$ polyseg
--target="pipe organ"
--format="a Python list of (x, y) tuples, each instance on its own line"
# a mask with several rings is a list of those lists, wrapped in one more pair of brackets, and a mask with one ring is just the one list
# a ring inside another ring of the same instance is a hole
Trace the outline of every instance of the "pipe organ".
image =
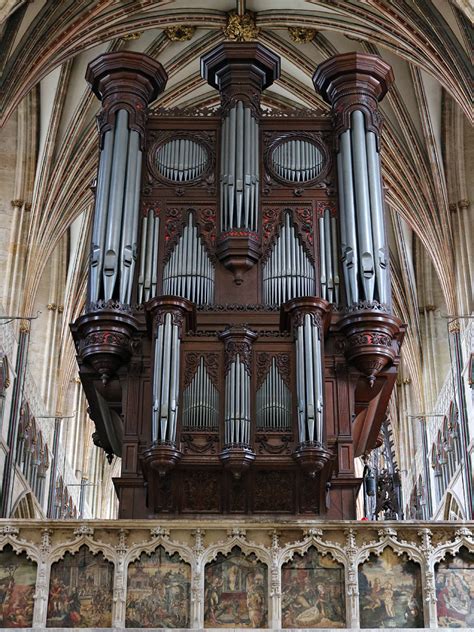
[(93, 441), (108, 453), (122, 458), (122, 474), (114, 482), (120, 502), (120, 518), (203, 513), (313, 515), (330, 518), (353, 518), (360, 481), (353, 460), (374, 448), (396, 376), (404, 326), (390, 311), (390, 279), (384, 223), (380, 135), (382, 120), (378, 105), (393, 81), (390, 67), (376, 56), (354, 53), (339, 55), (318, 66), (313, 79), (316, 89), (332, 107), (332, 116), (260, 108), (267, 88), (280, 77), (280, 58), (260, 43), (223, 43), (201, 58), (201, 77), (221, 95), (219, 109), (190, 112), (148, 106), (165, 89), (167, 77), (162, 65), (142, 54), (129, 52), (107, 53), (90, 63), (86, 77), (102, 106), (99, 117), (100, 146), (89, 276), (89, 296), (85, 313), (72, 325), (81, 377), (96, 428)]

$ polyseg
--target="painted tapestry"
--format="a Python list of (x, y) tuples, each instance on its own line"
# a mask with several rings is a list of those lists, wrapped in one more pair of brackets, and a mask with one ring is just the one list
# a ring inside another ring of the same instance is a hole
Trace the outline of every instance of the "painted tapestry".
[(47, 627), (66, 627), (70, 628), (93, 627), (111, 627), (112, 617), (113, 564), (105, 559), (101, 553), (93, 555), (86, 546), (82, 546), (76, 554), (66, 553), (62, 559), (52, 565), (50, 581), (47, 618)]
[(436, 582), (438, 627), (461, 628), (474, 628), (474, 552), (469, 552), (464, 546), (455, 557), (449, 556), (438, 564), (436, 570)]
[(421, 578), (421, 572), (418, 564), (410, 560), (405, 553), (399, 556), (390, 548), (385, 548), (380, 557), (372, 553), (366, 562), (359, 566), (360, 628), (390, 627), (409, 628), (423, 627), (423, 612)]
[(218, 554), (215, 560), (207, 565), (205, 569), (205, 627), (248, 628), (260, 628), (268, 626), (268, 592), (267, 567), (252, 554), (245, 556), (238, 547), (234, 547), (229, 555)]
[(33, 619), (34, 595), (35, 589), (37, 568), (35, 563), (28, 559), (25, 553), (17, 555), (9, 545), (4, 550), (0, 551), (0, 628), (12, 628), (31, 627)]
[(345, 628), (345, 600), (344, 569), (342, 565), (335, 561), (329, 556), (320, 555), (315, 548), (311, 547), (304, 555), (295, 554), (294, 558), (282, 566), (281, 580), (282, 584), (282, 628)]
[(155, 627), (170, 628), (186, 628), (190, 626), (190, 591), (191, 569), (190, 565), (184, 562), (177, 553), (170, 556), (161, 546), (151, 554), (143, 553), (139, 559), (130, 564), (128, 570), (128, 586), (126, 610), (126, 626), (141, 628)]

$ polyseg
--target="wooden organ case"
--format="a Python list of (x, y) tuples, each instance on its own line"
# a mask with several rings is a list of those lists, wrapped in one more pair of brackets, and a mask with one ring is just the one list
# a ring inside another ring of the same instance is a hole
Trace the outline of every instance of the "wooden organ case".
[(361, 479), (356, 476), (353, 459), (374, 448), (396, 376), (403, 326), (391, 312), (389, 269), (385, 234), (379, 150), (381, 117), (377, 107), (393, 80), (390, 66), (375, 56), (353, 53), (336, 56), (318, 67), (313, 79), (317, 90), (333, 106), (333, 118), (317, 118), (310, 112), (264, 112), (260, 105), (261, 93), (279, 77), (280, 59), (259, 43), (223, 43), (201, 59), (202, 76), (221, 94), (219, 109), (190, 111), (160, 110), (148, 115), (148, 104), (165, 88), (167, 76), (160, 63), (139, 53), (109, 53), (90, 63), (86, 78), (103, 105), (99, 116), (100, 146), (87, 309), (72, 326), (82, 381), (96, 429), (93, 440), (108, 453), (121, 457), (121, 476), (114, 480), (122, 519), (182, 514), (299, 514), (332, 518), (355, 518), (355, 502)]

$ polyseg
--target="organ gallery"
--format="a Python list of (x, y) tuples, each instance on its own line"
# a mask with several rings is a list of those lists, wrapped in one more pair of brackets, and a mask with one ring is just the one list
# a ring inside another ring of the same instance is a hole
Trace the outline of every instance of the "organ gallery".
[(95, 427), (94, 442), (108, 454), (122, 457), (121, 475), (114, 479), (121, 518), (142, 518), (181, 514), (281, 514), (331, 518), (356, 518), (355, 502), (361, 483), (353, 461), (376, 446), (396, 377), (404, 326), (393, 314), (380, 161), (382, 117), (378, 105), (394, 82), (391, 67), (376, 55), (354, 53), (338, 54), (315, 68), (313, 87), (332, 107), (332, 116), (318, 116), (310, 110), (296, 109), (283, 114), (260, 107), (261, 95), (280, 77), (280, 57), (258, 42), (224, 42), (201, 57), (201, 75), (220, 95), (219, 107), (187, 109), (158, 108), (151, 114), (148, 107), (165, 89), (168, 76), (159, 62), (138, 52), (106, 53), (89, 62), (86, 79), (101, 105), (98, 121), (99, 166), (97, 175), (86, 310), (72, 325), (82, 383)]

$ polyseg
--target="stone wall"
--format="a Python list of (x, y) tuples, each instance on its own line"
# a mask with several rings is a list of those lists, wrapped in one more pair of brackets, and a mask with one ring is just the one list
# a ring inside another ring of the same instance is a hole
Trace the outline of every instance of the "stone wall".
[(322, 522), (298, 520), (209, 520), (118, 521), (0, 521), (0, 627), (51, 628), (126, 628), (199, 629), (203, 628), (306, 629), (461, 627), (472, 628), (474, 624), (472, 605), (474, 562), (473, 523), (381, 522)]

